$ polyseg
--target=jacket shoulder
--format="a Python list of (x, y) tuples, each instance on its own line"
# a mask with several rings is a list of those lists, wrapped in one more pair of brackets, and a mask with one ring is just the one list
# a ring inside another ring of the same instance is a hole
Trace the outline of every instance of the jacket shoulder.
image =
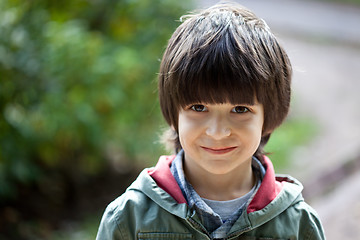
[(259, 234), (266, 236), (270, 239), (279, 237), (287, 239), (310, 240), (316, 240), (325, 239), (323, 229), (318, 215), (312, 207), (306, 203), (301, 193), (302, 187), (301, 183), (295, 179), (288, 176), (288, 177), (277, 178), (278, 182), (280, 179), (283, 186), (281, 191), (273, 201), (264, 208), (255, 212), (249, 213), (250, 220), (252, 224), (253, 230), (248, 233), (252, 236), (256, 236)]
[(139, 191), (133, 190), (128, 190), (117, 198), (107, 206), (102, 217), (98, 231), (96, 239), (132, 239), (130, 232), (131, 232), (130, 226), (130, 222), (135, 220), (135, 215), (133, 214), (136, 208), (138, 211), (145, 206), (149, 206), (145, 204), (146, 200), (146, 195)]
[(288, 229), (294, 233), (291, 234), (297, 234), (296, 239), (316, 240), (325, 239), (324, 232), (320, 219), (316, 211), (306, 202), (301, 193), (301, 191), (303, 188), (302, 184), (296, 179), (290, 176), (278, 175), (276, 180), (285, 180), (286, 183), (284, 189), (285, 195), (287, 196), (296, 194), (298, 191), (298, 195), (286, 209), (286, 210), (279, 215), (279, 218), (283, 224), (286, 224)]
[(299, 234), (299, 239), (325, 239), (324, 231), (319, 217), (316, 211), (309, 205), (303, 200), (294, 204), (289, 210), (293, 211), (292, 212), (291, 214), (296, 214), (298, 215), (297, 220), (298, 218)]
[[(320, 219), (316, 211), (306, 202), (301, 193), (297, 197), (288, 208), (285, 213), (292, 218), (292, 222), (295, 222), (296, 226), (293, 228), (298, 231), (298, 239), (325, 239), (324, 232)], [(288, 187), (284, 189), (292, 192), (295, 185), (300, 186), (302, 191), (302, 184), (296, 179), (290, 176), (286, 176), (285, 178), (288, 183)], [(276, 179), (284, 179), (284, 175), (279, 175)]]
[(270, 226), (273, 230), (271, 231), (278, 231), (282, 236), (286, 236), (290, 239), (305, 240), (324, 240), (325, 238), (324, 231), (319, 217), (315, 210), (308, 204), (305, 201), (300, 193), (293, 203), (287, 207), (285, 211), (281, 212), (279, 215), (269, 222), (268, 227)]
[(126, 191), (126, 192), (109, 204), (104, 213), (98, 230), (97, 239), (135, 239), (140, 234), (155, 232), (158, 234), (167, 232), (171, 229), (179, 233), (184, 232), (184, 225), (187, 209), (185, 204), (179, 204), (168, 194), (155, 183), (147, 173), (145, 169)]

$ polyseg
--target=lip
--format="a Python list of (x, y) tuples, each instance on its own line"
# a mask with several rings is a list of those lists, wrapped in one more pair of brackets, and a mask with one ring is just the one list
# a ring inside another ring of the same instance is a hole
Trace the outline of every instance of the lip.
[(219, 155), (228, 153), (233, 151), (237, 148), (236, 146), (232, 147), (226, 147), (216, 148), (212, 148), (201, 146), (202, 149), (210, 153)]

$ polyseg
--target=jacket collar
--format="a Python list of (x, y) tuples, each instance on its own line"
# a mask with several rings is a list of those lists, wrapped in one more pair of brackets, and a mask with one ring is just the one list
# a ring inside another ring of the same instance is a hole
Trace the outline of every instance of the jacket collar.
[[(296, 192), (298, 195), (302, 188), (301, 184), (294, 179), (291, 179), (287, 177), (282, 177), (276, 178), (274, 170), (272, 163), (268, 157), (264, 156), (262, 160), (262, 164), (266, 170), (262, 183), (259, 189), (250, 203), (247, 208), (247, 213), (250, 213), (258, 211), (264, 208), (269, 204), (276, 198), (283, 188), (285, 182), (295, 183), (301, 187)], [(154, 168), (148, 169), (148, 173), (152, 179), (156, 182), (157, 185), (175, 199), (178, 204), (187, 203), (185, 198), (182, 193), (182, 192), (170, 170), (171, 164), (175, 157), (175, 154), (170, 156), (161, 156), (157, 164)]]
[(161, 156), (156, 166), (148, 171), (149, 175), (153, 178), (160, 188), (161, 188), (171, 195), (178, 203), (187, 203), (184, 196), (183, 196), (182, 192), (175, 179), (171, 172), (170, 167), (172, 162), (175, 158), (175, 154), (171, 156)]
[(273, 201), (282, 189), (283, 185), (281, 182), (276, 181), (274, 169), (272, 163), (268, 157), (264, 156), (263, 155), (263, 159), (262, 163), (266, 171), (261, 185), (254, 197), (247, 208), (248, 213), (260, 210), (261, 209), (268, 205), (271, 201)]
[[(146, 195), (150, 199), (159, 206), (167, 211), (172, 214), (184, 219), (191, 215), (190, 211), (186, 203), (181, 203), (175, 200), (173, 196), (177, 195), (170, 195), (168, 191), (164, 190), (162, 187), (166, 189), (167, 183), (160, 186), (148, 173), (155, 169), (144, 169), (140, 174), (136, 180), (130, 185), (127, 191), (131, 192), (132, 191), (139, 191)], [(163, 179), (166, 179), (166, 174), (164, 174)]]

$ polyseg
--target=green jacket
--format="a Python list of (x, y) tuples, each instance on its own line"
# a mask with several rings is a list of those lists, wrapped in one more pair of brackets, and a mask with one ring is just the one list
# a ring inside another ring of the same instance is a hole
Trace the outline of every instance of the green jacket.
[[(161, 157), (156, 167), (152, 169), (145, 169), (127, 190), (124, 194), (111, 203), (105, 210), (97, 235), (97, 240), (124, 239), (211, 239), (196, 214), (195, 210), (189, 209), (178, 185), (172, 175), (169, 167), (174, 157), (169, 157)], [(232, 227), (226, 239), (247, 239), (251, 240), (262, 239), (325, 239), (322, 227), (318, 217), (314, 210), (304, 202), (301, 192), (303, 187), (295, 178), (280, 176), (275, 177), (274, 171), (270, 160), (264, 156), (263, 164), (266, 170), (261, 186), (255, 194), (246, 209)]]

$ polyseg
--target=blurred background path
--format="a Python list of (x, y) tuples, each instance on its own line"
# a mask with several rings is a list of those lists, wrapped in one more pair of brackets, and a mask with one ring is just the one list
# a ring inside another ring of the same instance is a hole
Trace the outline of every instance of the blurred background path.
[[(294, 70), (293, 81), (293, 96), (292, 117), (308, 117), (313, 119), (319, 127), (315, 138), (293, 154), (291, 167), (288, 171), (294, 176), (302, 181), (305, 187), (304, 194), (308, 201), (318, 212), (323, 222), (326, 233), (328, 239), (359, 239), (360, 233), (360, 116), (360, 22), (360, 8), (353, 6), (320, 1), (280, 0), (244, 0), (239, 2), (253, 11), (259, 16), (264, 18), (283, 43), (292, 61)], [(218, 1), (208, 1), (202, 0), (199, 6), (208, 6)]]

